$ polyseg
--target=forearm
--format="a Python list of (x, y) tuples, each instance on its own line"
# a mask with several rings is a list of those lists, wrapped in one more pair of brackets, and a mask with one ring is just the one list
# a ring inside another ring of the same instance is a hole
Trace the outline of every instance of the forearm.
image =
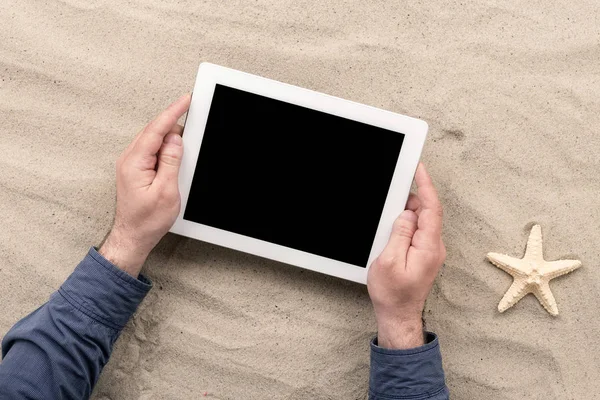
[(441, 354), (437, 337), (432, 333), (426, 332), (424, 337), (421, 330), (419, 335), (424, 341), (423, 345), (415, 348), (391, 349), (380, 346), (377, 337), (371, 343), (371, 365), (369, 395), (369, 400), (399, 400), (403, 399), (420, 400), (428, 399), (433, 400), (449, 400), (449, 393), (445, 383)]
[(143, 277), (136, 279), (111, 264), (92, 248), (88, 254), (58, 291), (53, 294), (48, 302), (15, 325), (4, 338), (2, 345), (3, 360), (0, 366), (0, 398), (10, 398), (47, 399), (51, 398), (80, 399), (89, 397), (101, 371), (108, 360), (114, 343), (123, 328), (152, 285)]

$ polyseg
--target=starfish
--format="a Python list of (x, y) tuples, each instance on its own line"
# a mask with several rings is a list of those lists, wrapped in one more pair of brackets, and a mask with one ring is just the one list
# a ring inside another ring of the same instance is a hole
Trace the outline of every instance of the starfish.
[(577, 260), (544, 261), (543, 255), (542, 234), (540, 225), (534, 225), (531, 230), (528, 241), (524, 258), (520, 259), (497, 253), (488, 253), (487, 258), (492, 264), (513, 276), (514, 280), (511, 286), (498, 305), (499, 312), (503, 312), (514, 305), (528, 293), (533, 293), (547, 311), (554, 316), (558, 315), (558, 307), (549, 286), (549, 281), (573, 271), (581, 266), (581, 262)]

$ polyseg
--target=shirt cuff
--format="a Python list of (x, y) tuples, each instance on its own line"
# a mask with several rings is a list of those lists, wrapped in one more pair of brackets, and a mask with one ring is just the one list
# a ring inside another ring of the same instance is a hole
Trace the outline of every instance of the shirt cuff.
[(442, 360), (438, 339), (434, 333), (426, 332), (425, 345), (413, 349), (399, 350), (382, 348), (378, 346), (376, 336), (371, 343), (371, 362), (370, 385), (369, 393), (372, 398), (397, 399), (427, 399), (446, 390)]
[(77, 309), (96, 321), (116, 330), (120, 330), (124, 327), (148, 292), (152, 287), (151, 280), (140, 274), (137, 279), (117, 267), (107, 260), (92, 247), (86, 256), (59, 289), (60, 294)]

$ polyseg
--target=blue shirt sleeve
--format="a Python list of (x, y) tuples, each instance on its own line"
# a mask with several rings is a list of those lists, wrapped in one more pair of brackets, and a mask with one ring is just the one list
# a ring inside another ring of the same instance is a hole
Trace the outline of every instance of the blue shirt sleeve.
[(142, 275), (137, 279), (116, 267), (92, 248), (57, 292), (53, 293), (48, 302), (20, 321), (7, 333), (2, 342), (3, 361), (0, 365), (0, 399), (85, 399), (89, 397), (101, 371), (108, 360), (114, 343), (125, 325), (152, 286), (151, 282)]
[(441, 353), (437, 337), (434, 333), (426, 332), (426, 345), (414, 349), (400, 350), (385, 349), (378, 346), (376, 337), (371, 343), (371, 362), (369, 396), (369, 400), (399, 400), (403, 399), (418, 400), (428, 399), (433, 400), (449, 400), (449, 392), (445, 382)]
[[(3, 360), (0, 366), (0, 399), (82, 399), (89, 398), (100, 373), (110, 357), (113, 345), (125, 325), (151, 288), (151, 282), (141, 274), (137, 279), (119, 269), (101, 256), (95, 249), (91, 250), (57, 292), (53, 293), (48, 302), (20, 321), (7, 333), (2, 343)], [(450, 398), (445, 384), (440, 351), (437, 337), (432, 333), (427, 333), (426, 345), (418, 348), (406, 350), (392, 350), (378, 347), (376, 337), (371, 344), (371, 366), (369, 400), (398, 400), (402, 399), (421, 400), (425, 399), (444, 400)]]

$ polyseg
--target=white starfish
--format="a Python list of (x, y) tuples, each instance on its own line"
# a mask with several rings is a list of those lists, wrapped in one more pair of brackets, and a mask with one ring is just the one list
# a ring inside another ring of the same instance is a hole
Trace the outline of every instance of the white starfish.
[(544, 261), (543, 254), (542, 234), (540, 225), (533, 225), (529, 237), (524, 258), (520, 259), (497, 253), (488, 253), (487, 257), (491, 263), (513, 276), (514, 280), (511, 286), (498, 305), (498, 311), (503, 312), (514, 305), (522, 298), (529, 293), (533, 293), (547, 311), (554, 316), (559, 315), (556, 301), (549, 287), (549, 281), (579, 268), (582, 263), (578, 260), (568, 260)]

